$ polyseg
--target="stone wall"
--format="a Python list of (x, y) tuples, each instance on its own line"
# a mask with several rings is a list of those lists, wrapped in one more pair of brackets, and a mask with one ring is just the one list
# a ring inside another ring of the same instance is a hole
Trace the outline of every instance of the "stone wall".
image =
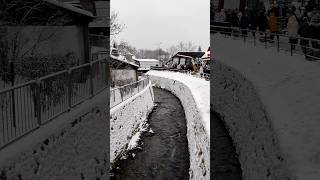
[(211, 84), (213, 91), (211, 95), (212, 108), (220, 117), (224, 122), (229, 131), (229, 134), (232, 138), (238, 154), (243, 173), (243, 179), (251, 180), (260, 179), (268, 179), (272, 180), (279, 179), (289, 179), (289, 175), (287, 171), (285, 160), (280, 150), (278, 137), (274, 131), (273, 124), (253, 85), (247, 79), (234, 69), (218, 62), (214, 64), (213, 69), (214, 75)]

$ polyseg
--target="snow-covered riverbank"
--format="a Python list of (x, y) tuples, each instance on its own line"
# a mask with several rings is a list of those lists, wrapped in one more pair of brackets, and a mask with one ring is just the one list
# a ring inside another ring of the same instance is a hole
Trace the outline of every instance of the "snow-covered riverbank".
[(110, 109), (110, 160), (111, 164), (118, 160), (128, 149), (129, 142), (133, 143), (135, 142), (130, 140), (133, 138), (140, 139), (134, 135), (144, 127), (140, 126), (147, 121), (148, 116), (154, 105), (153, 90), (150, 82), (149, 85), (142, 91), (138, 93), (132, 97)]
[(165, 89), (169, 91), (179, 98), (184, 109), (187, 122), (187, 133), (188, 143), (190, 158), (190, 167), (189, 171), (190, 175), (190, 179), (195, 179), (199, 180), (206, 179), (210, 179), (210, 82), (193, 76), (175, 72), (156, 71), (152, 70), (148, 72), (148, 74), (153, 84), (157, 87)]

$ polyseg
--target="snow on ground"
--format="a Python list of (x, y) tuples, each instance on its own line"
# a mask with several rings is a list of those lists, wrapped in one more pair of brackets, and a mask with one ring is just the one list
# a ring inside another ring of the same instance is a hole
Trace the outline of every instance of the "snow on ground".
[[(223, 118), (230, 130), (240, 156), (240, 161), (245, 179), (261, 179), (266, 177), (270, 179), (278, 179), (288, 176), (294, 179), (312, 180), (320, 178), (320, 120), (320, 85), (319, 81), (320, 73), (320, 63), (307, 61), (300, 55), (291, 56), (288, 52), (277, 52), (274, 48), (266, 49), (230, 39), (215, 34), (211, 39), (213, 55), (216, 62), (214, 66), (212, 85), (214, 89), (213, 98), (213, 107)], [(285, 170), (288, 169), (289, 175)]]
[(176, 72), (156, 71), (152, 70), (147, 73), (155, 86), (165, 89), (169, 91), (173, 94), (180, 99), (181, 103), (184, 108), (187, 124), (187, 133), (188, 143), (190, 158), (190, 170), (189, 168), (190, 179), (210, 179), (210, 117), (210, 82), (193, 76)]
[(110, 158), (111, 166), (123, 155), (128, 151), (133, 149), (137, 146), (140, 139), (141, 132), (144, 132), (148, 126), (146, 123), (148, 115), (154, 106), (153, 101), (153, 92), (152, 87), (150, 82), (148, 86), (142, 91), (138, 93), (132, 97), (122, 102), (111, 109), (110, 110)]
[(152, 129), (148, 126), (151, 126), (146, 122), (142, 122), (144, 123), (140, 123), (139, 126), (138, 131), (133, 135), (128, 144), (127, 151), (129, 151), (139, 148), (139, 143), (140, 143), (142, 139), (141, 138), (143, 135), (143, 133), (150, 132), (148, 133), (152, 134), (154, 133)]
[(141, 132), (140, 131), (136, 132), (136, 133), (131, 139), (128, 144), (128, 146), (127, 150), (131, 150), (137, 147), (138, 146), (138, 142), (140, 141)]

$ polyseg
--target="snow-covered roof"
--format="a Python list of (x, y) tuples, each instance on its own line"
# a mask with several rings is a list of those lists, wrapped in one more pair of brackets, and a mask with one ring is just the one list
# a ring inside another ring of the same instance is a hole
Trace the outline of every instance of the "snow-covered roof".
[(137, 69), (139, 70), (137, 71), (144, 70), (150, 70), (152, 68), (148, 67), (141, 67)]
[(187, 58), (191, 58), (192, 60), (192, 58), (193, 57), (184, 55), (176, 54), (175, 56), (183, 57)]
[(159, 60), (153, 59), (133, 59), (140, 62), (159, 62)]
[(73, 3), (58, 2), (60, 1), (54, 0), (43, 0), (43, 1), (54, 5), (71, 11), (76, 13), (84, 15), (92, 18), (94, 17), (92, 13), (92, 12), (76, 7), (71, 4)]
[(140, 66), (132, 62), (127, 61), (123, 56), (115, 57), (117, 56), (110, 55), (111, 58), (115, 60), (119, 61), (123, 63), (129, 64), (136, 67), (138, 67)]
[(206, 52), (198, 51), (181, 51), (179, 52), (178, 52), (172, 57), (177, 56), (181, 56), (181, 55), (185, 56), (189, 56), (193, 58), (201, 58), (205, 53)]

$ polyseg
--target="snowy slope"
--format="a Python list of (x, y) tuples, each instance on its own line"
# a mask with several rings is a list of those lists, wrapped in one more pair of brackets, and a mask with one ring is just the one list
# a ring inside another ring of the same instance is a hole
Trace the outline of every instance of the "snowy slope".
[[(307, 61), (301, 55), (291, 56), (287, 53), (283, 52), (278, 52), (273, 49), (267, 49), (256, 47), (250, 44), (245, 44), (241, 41), (225, 38), (219, 35), (215, 35), (211, 40), (214, 58), (217, 62), (216, 68), (213, 72), (218, 71), (227, 73), (232, 71), (234, 74), (228, 77), (221, 77), (220, 81), (225, 83), (218, 84), (218, 86), (228, 86), (227, 82), (231, 80), (235, 89), (245, 88), (243, 84), (237, 83), (235, 81), (249, 82), (254, 89), (257, 97), (260, 98), (262, 105), (266, 112), (267, 120), (271, 121), (270, 128), (274, 130), (274, 135), (279, 141), (280, 150), (284, 155), (284, 159), (287, 163), (288, 168), (293, 179), (301, 179), (305, 180), (312, 179), (319, 179), (320, 175), (320, 109), (320, 79), (320, 63)], [(228, 103), (222, 102), (227, 100), (216, 96), (218, 102), (214, 102), (219, 111), (229, 114), (234, 112), (228, 112)], [(243, 102), (243, 106), (252, 102)], [(239, 128), (233, 127), (229, 124), (230, 128)], [(236, 114), (234, 117), (242, 115)], [(247, 89), (251, 89), (248, 85)], [(235, 77), (238, 75), (242, 77)], [(237, 130), (230, 130), (234, 132)], [(221, 106), (225, 103), (224, 107)]]

